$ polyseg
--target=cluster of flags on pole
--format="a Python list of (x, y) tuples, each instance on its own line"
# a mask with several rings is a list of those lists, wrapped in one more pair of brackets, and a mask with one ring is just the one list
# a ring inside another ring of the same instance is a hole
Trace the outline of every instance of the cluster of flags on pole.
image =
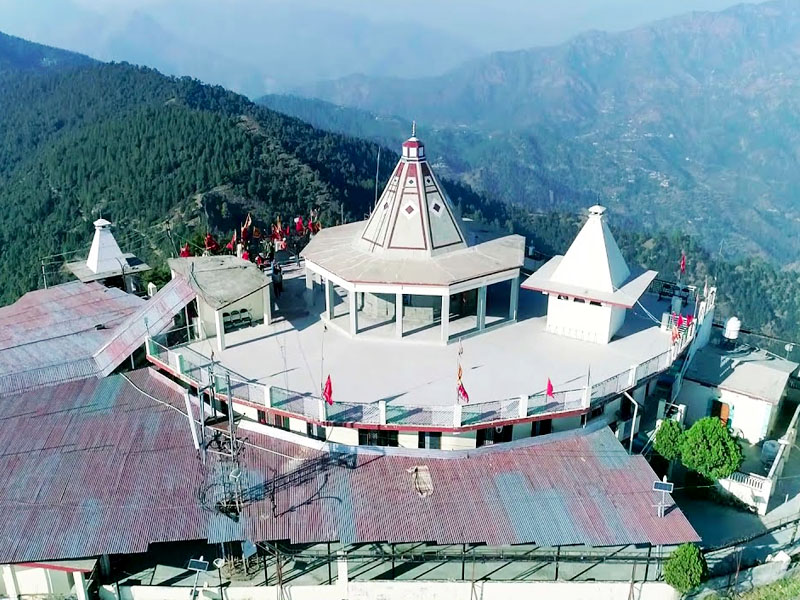
[(456, 389), (457, 393), (457, 402), (460, 404), (465, 404), (469, 402), (469, 395), (463, 384), (462, 378), (463, 376), (463, 370), (461, 364), (461, 357), (463, 354), (463, 347), (460, 341), (459, 342), (457, 365), (457, 385)]

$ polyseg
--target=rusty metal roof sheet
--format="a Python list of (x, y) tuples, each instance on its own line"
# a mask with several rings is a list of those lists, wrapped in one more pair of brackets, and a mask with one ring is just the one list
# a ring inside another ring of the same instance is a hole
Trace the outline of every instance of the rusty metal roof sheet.
[[(154, 371), (144, 370), (102, 379), (91, 378), (3, 397), (4, 417), (0, 440), (0, 563), (57, 560), (109, 554), (144, 552), (150, 543), (187, 540), (230, 541), (239, 540), (313, 542), (410, 542), (565, 545), (674, 544), (699, 538), (679, 509), (659, 519), (653, 506), (658, 500), (651, 490), (655, 475), (643, 457), (629, 456), (608, 429), (584, 429), (465, 452), (417, 451), (390, 449), (324, 452), (283, 441), (253, 431), (241, 432), (247, 443), (241, 457), (243, 513), (237, 520), (216, 511), (232, 466), (210, 453), (206, 468), (199, 461), (184, 412), (183, 389)], [(413, 484), (407, 469), (426, 465), (434, 492), (422, 497)]]

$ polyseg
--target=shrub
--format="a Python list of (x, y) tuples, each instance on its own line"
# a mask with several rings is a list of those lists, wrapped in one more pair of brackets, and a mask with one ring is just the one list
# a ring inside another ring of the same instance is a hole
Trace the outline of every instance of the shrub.
[(718, 480), (729, 476), (738, 469), (743, 459), (742, 451), (737, 442), (717, 417), (707, 417), (697, 421), (690, 429), (683, 434), (680, 449), (682, 463), (687, 467), (713, 480)]
[(684, 432), (682, 425), (676, 421), (669, 419), (662, 422), (656, 434), (653, 446), (656, 452), (669, 461), (675, 460), (680, 457), (682, 439)]
[(664, 567), (664, 577), (666, 582), (680, 592), (684, 594), (700, 584), (708, 574), (705, 558), (696, 545), (687, 542), (678, 547), (668, 559)]

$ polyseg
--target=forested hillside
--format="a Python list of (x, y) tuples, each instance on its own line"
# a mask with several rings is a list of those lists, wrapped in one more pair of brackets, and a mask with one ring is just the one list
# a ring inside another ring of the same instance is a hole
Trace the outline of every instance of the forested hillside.
[(760, 4), (742, 4), (718, 13), (692, 13), (621, 33), (589, 32), (559, 46), (493, 54), (467, 63), (443, 75), (410, 80), (357, 76), (297, 88), (296, 93), (379, 114), (416, 119), (430, 144), (471, 137), (479, 143), (457, 145), (444, 162), (450, 173), (493, 197), (533, 207), (574, 210), (597, 196), (617, 213), (629, 216), (638, 227), (654, 230), (677, 226), (698, 236), (709, 250), (716, 250), (723, 239), (742, 256), (755, 252), (788, 265), (800, 261), (800, 201), (796, 191), (800, 186), (800, 60), (800, 5), (794, 0), (779, 0)]
[[(0, 76), (0, 206), (4, 218), (0, 222), (0, 300), (7, 302), (42, 284), (39, 260), (46, 255), (88, 247), (93, 231), (91, 223), (100, 215), (114, 222), (118, 236), (135, 246), (129, 248), (158, 265), (184, 238), (206, 228), (220, 236), (228, 236), (249, 211), (261, 224), (319, 209), (323, 223), (332, 224), (343, 214), (347, 220), (364, 218), (374, 195), (376, 145), (369, 142), (320, 131), (302, 122), (254, 104), (242, 96), (186, 78), (169, 78), (149, 69), (81, 60), (52, 69), (11, 68)], [(456, 184), (450, 188), (455, 198), (475, 197), (469, 189)], [(386, 177), (393, 158), (383, 162)], [(17, 56), (26, 43), (15, 44)], [(34, 54), (42, 47), (30, 45)]]
[[(0, 189), (0, 301), (8, 302), (41, 284), (39, 260), (42, 256), (88, 247), (93, 232), (91, 222), (100, 215), (114, 222), (122, 245), (158, 266), (187, 238), (207, 229), (225, 239), (250, 210), (258, 223), (268, 223), (280, 215), (285, 219), (319, 206), (324, 225), (335, 224), (342, 210), (348, 220), (364, 218), (374, 198), (376, 144), (319, 129), (259, 106), (238, 95), (188, 79), (168, 78), (154, 71), (120, 64), (89, 63), (42, 70), (17, 69), (3, 74), (0, 93)], [(781, 272), (758, 258), (737, 262), (720, 261), (687, 235), (633, 233), (637, 230), (625, 216), (613, 211), (610, 220), (628, 260), (660, 270), (664, 278), (674, 277), (681, 251), (689, 256), (689, 281), (702, 285), (707, 276), (718, 281), (722, 297), (722, 314), (738, 314), (748, 327), (778, 336), (800, 338), (800, 287), (796, 274)], [(580, 213), (536, 212), (479, 195), (461, 183), (444, 180), (446, 190), (463, 213), (504, 230), (525, 234), (542, 253), (564, 252), (584, 217)], [(382, 185), (397, 158), (393, 151), (406, 134), (398, 120), (384, 138), (390, 149), (382, 152), (380, 180)], [(431, 157), (439, 157), (444, 151), (434, 143), (427, 143)]]

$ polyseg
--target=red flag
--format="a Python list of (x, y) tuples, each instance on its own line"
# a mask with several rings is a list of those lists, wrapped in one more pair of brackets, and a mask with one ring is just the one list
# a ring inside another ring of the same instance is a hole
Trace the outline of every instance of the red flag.
[(287, 238), (290, 234), (290, 229), (289, 225), (286, 225), (284, 233)]
[(457, 392), (458, 402), (464, 404), (469, 402), (469, 396), (465, 388), (462, 383), (459, 383), (457, 387)]
[(208, 233), (205, 238), (205, 249), (211, 252), (217, 252), (219, 249), (219, 244), (212, 235)]
[(179, 252), (180, 257), (191, 257), (191, 253), (188, 242), (181, 248), (180, 253)]
[(244, 240), (248, 239), (249, 233), (249, 229), (252, 224), (252, 218), (250, 213), (248, 213), (247, 217), (244, 224), (241, 229), (241, 238), (244, 242)]
[(680, 273), (684, 275), (686, 268), (686, 257), (684, 253), (682, 253), (680, 264)]
[(298, 234), (302, 234), (305, 228), (305, 227), (302, 216), (300, 216), (295, 219), (295, 227), (296, 231)]
[(686, 319), (686, 323), (687, 327), (690, 326), (693, 320), (693, 315), (687, 315)]
[(549, 377), (547, 381), (546, 392), (546, 396), (550, 398), (554, 398), (554, 388), (550, 379)]
[(332, 389), (332, 385), (330, 375), (328, 375), (323, 391), (323, 397), (326, 403), (333, 406)]
[(249, 256), (249, 252), (246, 250), (244, 250), (242, 254), (242, 259), (247, 260), (249, 261), (250, 257)]
[(677, 326), (678, 328), (682, 327), (682, 326), (684, 322), (683, 317), (680, 313), (678, 316), (677, 322)]

